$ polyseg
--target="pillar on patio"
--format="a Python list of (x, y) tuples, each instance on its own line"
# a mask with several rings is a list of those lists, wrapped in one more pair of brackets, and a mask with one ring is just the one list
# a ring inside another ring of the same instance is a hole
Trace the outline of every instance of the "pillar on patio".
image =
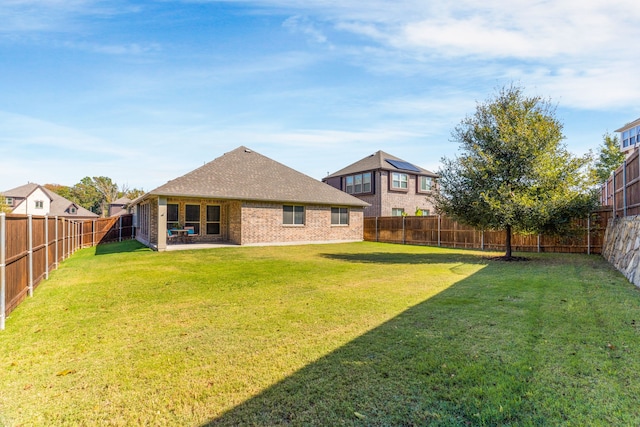
[(167, 243), (167, 197), (158, 197), (158, 219), (157, 224), (158, 230), (158, 234), (157, 251), (165, 251)]

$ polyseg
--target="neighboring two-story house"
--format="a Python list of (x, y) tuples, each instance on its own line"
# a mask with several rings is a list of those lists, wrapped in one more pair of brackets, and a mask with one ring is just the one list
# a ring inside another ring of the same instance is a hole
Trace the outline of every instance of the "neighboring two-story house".
[(438, 176), (434, 173), (382, 151), (377, 152), (325, 177), (322, 181), (336, 188), (346, 192), (370, 204), (370, 206), (364, 208), (364, 217), (379, 216), (424, 215), (434, 214), (434, 208), (429, 196), (437, 190), (437, 180)]
[(66, 217), (72, 219), (93, 219), (98, 218), (97, 214), (93, 213), (79, 205), (35, 183), (31, 183), (18, 187), (2, 192), (5, 199), (5, 203), (11, 209), (11, 213), (16, 214)]
[(620, 134), (621, 151), (625, 153), (628, 157), (631, 153), (635, 147), (640, 147), (640, 117), (634, 121), (628, 123), (619, 129), (615, 130)]

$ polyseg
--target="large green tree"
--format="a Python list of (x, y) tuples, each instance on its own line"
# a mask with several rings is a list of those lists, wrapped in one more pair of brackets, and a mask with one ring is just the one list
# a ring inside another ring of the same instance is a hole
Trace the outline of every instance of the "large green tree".
[(525, 96), (523, 88), (512, 85), (498, 90), (493, 98), (477, 105), (475, 113), (462, 120), (452, 133), (452, 141), (460, 143), (460, 154), (453, 159), (443, 158), (440, 173), (440, 192), (434, 198), (436, 210), (461, 222), (483, 229), (504, 230), (506, 239), (505, 259), (512, 259), (511, 237), (513, 232), (560, 232), (568, 226), (571, 219), (588, 215), (596, 204), (595, 195), (589, 189), (589, 181), (586, 169), (590, 156), (576, 157), (568, 152), (563, 144), (562, 124), (555, 116), (555, 106), (538, 96)]
[(603, 136), (603, 143), (599, 147), (599, 151), (598, 156), (595, 160), (593, 172), (595, 181), (599, 184), (604, 183), (619, 166), (623, 164), (626, 155), (621, 151), (618, 137), (607, 132)]
[(55, 184), (45, 184), (45, 187), (66, 198), (95, 213), (105, 216), (108, 211), (109, 204), (121, 197), (125, 196), (132, 199), (144, 194), (144, 190), (135, 188), (130, 189), (125, 184), (120, 188), (111, 178), (103, 176), (97, 177), (87, 177), (83, 178), (80, 182), (71, 187)]
[(1, 193), (0, 195), (0, 213), (10, 213), (12, 209), (7, 205), (5, 195), (4, 197)]

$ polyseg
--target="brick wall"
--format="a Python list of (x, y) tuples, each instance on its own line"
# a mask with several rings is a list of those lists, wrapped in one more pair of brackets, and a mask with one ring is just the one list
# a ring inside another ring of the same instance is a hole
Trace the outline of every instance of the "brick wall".
[(403, 208), (406, 214), (411, 216), (415, 215), (416, 209), (429, 210), (432, 215), (434, 211), (433, 204), (427, 200), (428, 193), (417, 193), (417, 176), (413, 175), (409, 175), (408, 187), (407, 191), (398, 191), (390, 190), (389, 180), (391, 175), (386, 171), (381, 172), (379, 191), (381, 195), (381, 205), (380, 216), (392, 216), (392, 208)]
[[(305, 206), (305, 225), (283, 225), (283, 211), (282, 204), (189, 198), (176, 198), (168, 197), (167, 204), (178, 204), (178, 222), (185, 224), (186, 205), (200, 205), (200, 235), (190, 238), (190, 241), (202, 243), (228, 242), (243, 245), (247, 244), (308, 242), (357, 241), (363, 240), (363, 208), (349, 208), (349, 225), (331, 225), (331, 206)], [(206, 205), (217, 205), (221, 206), (220, 235), (206, 235)], [(158, 246), (158, 197), (150, 199), (149, 237), (148, 241), (139, 240), (154, 247)]]
[(334, 241), (359, 241), (363, 239), (363, 212), (361, 208), (349, 208), (349, 225), (331, 226), (331, 206), (305, 206), (305, 225), (283, 225), (283, 215), (282, 204), (278, 204), (243, 202), (242, 207), (242, 237), (241, 244), (276, 243), (282, 243)]

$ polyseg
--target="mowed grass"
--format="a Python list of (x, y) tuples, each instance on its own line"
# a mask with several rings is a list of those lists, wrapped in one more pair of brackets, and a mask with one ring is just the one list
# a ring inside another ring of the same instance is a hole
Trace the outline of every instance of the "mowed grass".
[(153, 253), (132, 241), (79, 251), (66, 261), (8, 318), (6, 331), (0, 331), (0, 424), (9, 426), (54, 425), (168, 425), (172, 426), (227, 425), (448, 425), (640, 425), (640, 292), (598, 256), (529, 254), (530, 262), (494, 262), (483, 252), (369, 243), (270, 247), (242, 247), (180, 252)]

